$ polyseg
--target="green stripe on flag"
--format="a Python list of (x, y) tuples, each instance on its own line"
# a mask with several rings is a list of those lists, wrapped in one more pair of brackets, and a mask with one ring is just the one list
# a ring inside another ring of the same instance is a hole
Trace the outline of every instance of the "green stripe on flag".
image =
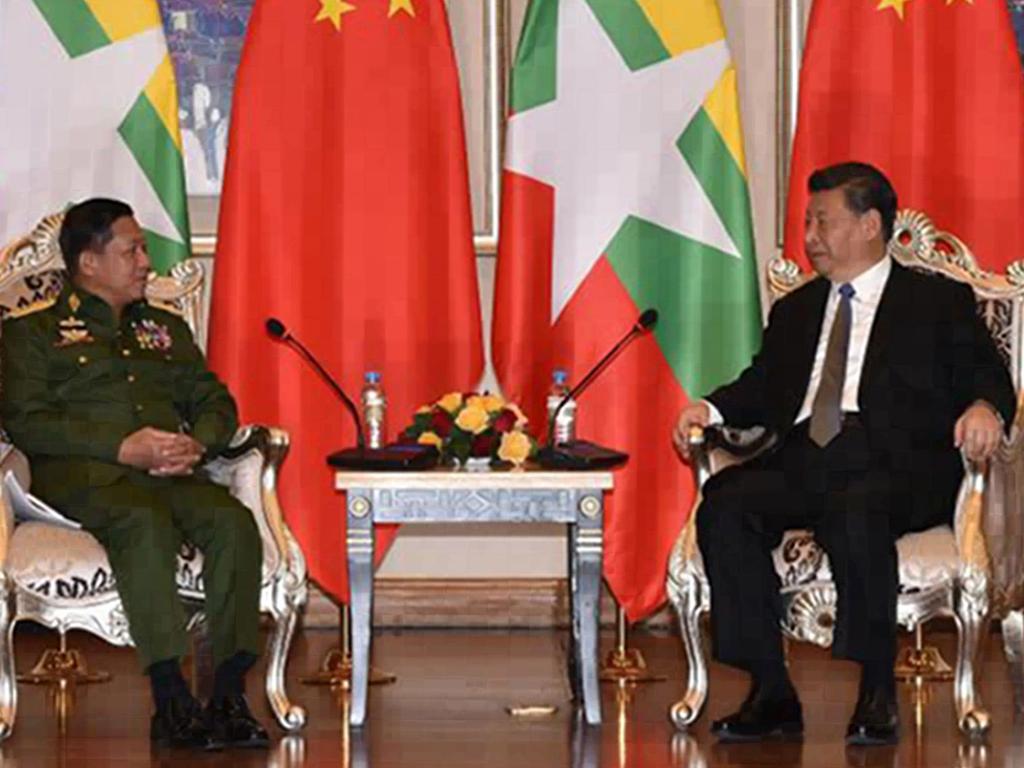
[(753, 258), (754, 248), (750, 211), (749, 191), (746, 179), (725, 142), (704, 108), (700, 108), (676, 144), (690, 166), (741, 255)]
[(738, 258), (635, 217), (629, 217), (616, 234), (606, 252), (607, 258), (638, 308), (656, 307), (660, 315), (655, 334), (660, 347), (680, 384), (690, 398), (703, 397), (718, 386), (734, 379), (749, 363), (760, 345), (761, 323), (757, 277), (753, 256)]
[(558, 0), (534, 0), (529, 5), (523, 26), (512, 73), (510, 103), (513, 114), (518, 113), (556, 99), (556, 68)]
[(175, 226), (183, 243), (189, 243), (189, 233), (184, 174), (182, 157), (165, 124), (144, 93), (137, 100), (119, 127), (119, 132), (146, 176)]
[(635, 0), (588, 0), (586, 1), (629, 68), (634, 71), (671, 57), (657, 32), (651, 24), (647, 16)]
[(84, 0), (32, 0), (69, 56), (73, 58), (103, 47), (111, 43), (110, 38), (101, 26)]
[(153, 269), (160, 274), (167, 274), (173, 265), (186, 259), (191, 255), (188, 248), (184, 243), (166, 237), (149, 229), (144, 229), (147, 243), (147, 247)]

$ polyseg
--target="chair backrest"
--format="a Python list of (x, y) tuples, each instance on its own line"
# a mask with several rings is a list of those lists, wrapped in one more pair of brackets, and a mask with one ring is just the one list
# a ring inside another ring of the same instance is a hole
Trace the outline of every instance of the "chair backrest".
[[(979, 268), (968, 246), (954, 235), (938, 230), (927, 214), (907, 209), (898, 212), (889, 249), (890, 256), (907, 267), (940, 274), (970, 285), (975, 292), (978, 309), (1010, 371), (1015, 387), (1020, 391), (1024, 377), (1024, 360), (1022, 356), (1022, 329), (1024, 325), (1024, 261), (1015, 261), (1009, 267), (1005, 275), (988, 272)], [(775, 258), (768, 263), (768, 285), (771, 302), (777, 300), (812, 278), (812, 274), (802, 272), (795, 262), (782, 258)]]
[[(41, 300), (56, 296), (61, 290), (66, 279), (65, 266), (58, 239), (63, 217), (62, 212), (44, 217), (31, 233), (11, 243), (0, 252), (0, 322), (11, 313)], [(149, 303), (181, 315), (189, 325), (197, 342), (202, 344), (205, 338), (204, 320), (202, 311), (202, 295), (205, 272), (199, 261), (190, 259), (175, 265), (167, 276), (150, 273), (146, 291)]]

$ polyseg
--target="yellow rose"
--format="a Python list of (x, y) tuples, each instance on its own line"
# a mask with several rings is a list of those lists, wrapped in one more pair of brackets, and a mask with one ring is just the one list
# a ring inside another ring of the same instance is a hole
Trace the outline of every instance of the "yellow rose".
[(483, 406), (489, 413), (496, 413), (503, 409), (506, 405), (506, 402), (502, 396), (488, 393), (481, 397)]
[(451, 414), (455, 413), (461, 406), (463, 402), (463, 396), (461, 392), (452, 392), (443, 396), (437, 403), (442, 408)]
[(430, 405), (424, 405), (417, 409), (416, 414), (419, 415), (430, 413), (434, 408)]
[(432, 431), (425, 431), (419, 435), (417, 441), (419, 444), (430, 445), (440, 450), (442, 446), (442, 440), (439, 435)]
[(481, 407), (477, 405), (467, 405), (458, 415), (455, 421), (456, 425), (464, 431), (474, 434), (479, 434), (488, 428), (489, 424), (489, 414)]
[(532, 446), (529, 438), (525, 433), (515, 430), (502, 435), (501, 443), (498, 450), (498, 456), (501, 460), (511, 462), (517, 466), (522, 464), (529, 457)]

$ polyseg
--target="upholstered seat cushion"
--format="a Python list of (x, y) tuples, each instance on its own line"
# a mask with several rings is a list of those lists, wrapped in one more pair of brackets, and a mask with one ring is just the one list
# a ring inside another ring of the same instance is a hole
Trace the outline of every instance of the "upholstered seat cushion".
[[(116, 592), (116, 583), (107, 557), (101, 545), (93, 536), (83, 531), (37, 522), (25, 522), (16, 526), (10, 544), (6, 570), (21, 588), (38, 595), (60, 600), (80, 600), (113, 596)], [(202, 553), (187, 541), (179, 552), (177, 571), (177, 583), (180, 590), (191, 592), (202, 592)], [(268, 578), (268, 564), (265, 557), (264, 568), (264, 584)]]
[[(942, 525), (921, 532), (908, 534), (897, 540), (900, 587), (903, 592), (939, 585), (954, 578), (957, 571), (957, 555), (954, 535), (950, 526)], [(783, 588), (791, 588), (814, 581), (831, 579), (828, 558), (808, 530), (791, 530), (786, 532), (780, 545), (773, 553), (774, 563)]]

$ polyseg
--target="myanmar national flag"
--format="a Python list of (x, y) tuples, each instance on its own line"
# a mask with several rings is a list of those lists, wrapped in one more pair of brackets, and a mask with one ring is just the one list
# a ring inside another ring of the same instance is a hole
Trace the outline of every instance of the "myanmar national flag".
[(175, 82), (156, 0), (3, 0), (0, 4), (0, 170), (0, 246), (29, 232), (44, 215), (64, 209), (68, 204), (96, 196), (121, 198), (133, 206), (147, 236), (154, 267), (161, 272), (189, 255), (189, 234)]
[(690, 471), (671, 446), (671, 433), (680, 408), (740, 373), (759, 345), (761, 324), (747, 182), (737, 103), (736, 81), (716, 0), (534, 0), (528, 9), (514, 67), (502, 209), (493, 340), (495, 367), (505, 395), (524, 403), (534, 424), (544, 424), (544, 397), (554, 368), (565, 367), (576, 382), (649, 306), (661, 313), (656, 330), (629, 347), (580, 400), (578, 436), (629, 451), (630, 462), (617, 473), (606, 516), (605, 577), (630, 619), (640, 619), (663, 603), (667, 558), (696, 493)]
[(891, 179), (902, 207), (925, 211), (940, 229), (953, 233), (968, 245), (983, 269), (1001, 271), (1024, 254), (1024, 85), (1009, 11), (1004, 0), (830, 0), (813, 4), (800, 80), (800, 102), (791, 173), (786, 232), (787, 257), (804, 264), (803, 229), (808, 177), (816, 168), (853, 159), (876, 165)]

